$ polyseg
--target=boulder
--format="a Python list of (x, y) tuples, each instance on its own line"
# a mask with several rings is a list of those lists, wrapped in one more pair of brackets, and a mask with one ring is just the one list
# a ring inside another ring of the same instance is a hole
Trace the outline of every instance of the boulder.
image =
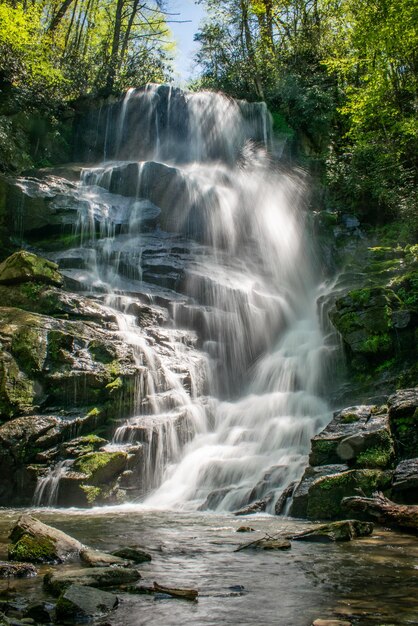
[(309, 491), (312, 485), (321, 477), (340, 473), (348, 470), (348, 466), (339, 464), (340, 465), (331, 465), (316, 467), (308, 466), (305, 471), (299, 483), (294, 490), (292, 502), (290, 510), (290, 515), (294, 517), (306, 518), (309, 496)]
[(38, 572), (36, 568), (30, 563), (13, 563), (2, 561), (0, 561), (0, 578), (28, 578), (36, 576)]
[(137, 563), (150, 562), (152, 559), (151, 555), (147, 552), (137, 547), (133, 546), (126, 546), (128, 547), (123, 547), (111, 553), (116, 557)]
[(271, 502), (274, 494), (268, 494), (267, 496), (252, 503), (234, 512), (234, 515), (237, 516), (248, 515), (266, 511), (267, 508)]
[(326, 543), (330, 542), (347, 541), (372, 534), (374, 526), (372, 522), (364, 522), (356, 520), (344, 520), (323, 525), (317, 526), (292, 536), (291, 539), (294, 540)]
[(80, 558), (82, 562), (91, 567), (109, 567), (114, 565), (119, 566), (128, 566), (128, 560), (103, 552), (89, 548), (85, 548), (80, 551)]
[(49, 624), (53, 622), (54, 616), (54, 612), (55, 606), (49, 602), (32, 602), (25, 610), (24, 617), (32, 619), (37, 623), (44, 624)]
[(117, 586), (137, 581), (142, 577), (136, 569), (120, 567), (99, 567), (97, 568), (77, 568), (64, 570), (56, 570), (45, 575), (44, 580), (44, 586), (46, 590), (57, 596), (60, 595), (63, 590), (72, 585), (88, 586), (98, 588), (116, 587)]
[(63, 281), (62, 277), (58, 271), (58, 267), (55, 263), (24, 250), (13, 254), (0, 264), (0, 284), (7, 285), (13, 285), (30, 282), (36, 282), (50, 285), (61, 286)]
[(356, 469), (328, 475), (319, 478), (310, 484), (308, 491), (306, 516), (310, 519), (317, 520), (337, 519), (340, 517), (345, 517), (344, 510), (341, 506), (341, 502), (343, 498), (353, 495), (359, 491), (367, 495), (370, 495), (377, 490), (385, 490), (390, 488), (392, 473), (374, 469)]
[(328, 426), (311, 440), (311, 451), (309, 459), (311, 466), (326, 465), (344, 462), (351, 466), (360, 467), (380, 468), (384, 469), (390, 467), (394, 457), (394, 447), (389, 424), (389, 417), (384, 407), (380, 409), (375, 406), (355, 406), (336, 413)]
[(25, 561), (39, 563), (52, 562), (60, 562), (77, 558), (83, 546), (79, 541), (59, 530), (45, 524), (33, 517), (27, 514), (22, 514), (10, 533), (10, 537), (14, 544), (9, 547), (9, 559), (17, 561)]
[(390, 425), (396, 442), (397, 456), (401, 459), (415, 458), (418, 457), (418, 387), (398, 391), (388, 398), (389, 416)]
[(118, 603), (118, 598), (114, 594), (91, 587), (74, 584), (65, 589), (58, 600), (56, 607), (56, 615), (59, 620), (83, 621), (87, 621), (95, 617), (99, 617), (117, 607)]
[(391, 490), (393, 499), (397, 502), (409, 504), (418, 504), (418, 458), (414, 459), (408, 459), (403, 461), (396, 467), (393, 475), (392, 486)]

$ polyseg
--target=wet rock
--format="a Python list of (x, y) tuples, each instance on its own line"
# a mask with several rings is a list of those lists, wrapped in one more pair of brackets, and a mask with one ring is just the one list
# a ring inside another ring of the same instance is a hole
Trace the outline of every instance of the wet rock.
[(21, 283), (32, 282), (36, 282), (58, 286), (62, 285), (63, 280), (58, 271), (58, 266), (54, 263), (46, 259), (39, 257), (32, 253), (25, 251), (20, 251), (13, 254), (0, 264), (0, 284), (7, 285), (15, 285)]
[(351, 622), (347, 622), (347, 620), (335, 619), (316, 619), (313, 623), (312, 621), (312, 626), (351, 626)]
[(28, 578), (36, 576), (38, 572), (36, 568), (30, 563), (12, 563), (8, 562), (0, 561), (0, 578)]
[(308, 490), (306, 517), (314, 520), (329, 519), (337, 519), (344, 516), (344, 511), (341, 506), (342, 499), (359, 492), (369, 495), (376, 491), (383, 491), (390, 488), (392, 473), (374, 469), (357, 469), (323, 476), (312, 482)]
[(348, 408), (336, 413), (328, 426), (311, 440), (311, 451), (309, 459), (311, 465), (329, 465), (333, 463), (344, 462), (357, 467), (370, 467), (385, 468), (390, 467), (394, 457), (394, 448), (389, 423), (389, 418), (386, 411), (375, 406), (357, 406)]
[(388, 401), (390, 425), (395, 437), (397, 454), (400, 459), (414, 458), (418, 456), (418, 387), (414, 388), (401, 390), (389, 397)]
[(82, 562), (91, 567), (107, 567), (115, 565), (118, 566), (128, 566), (128, 560), (120, 557), (96, 550), (89, 548), (85, 548), (80, 551), (80, 558)]
[(348, 466), (339, 464), (340, 465), (331, 465), (316, 467), (307, 467), (303, 475), (301, 480), (294, 490), (290, 513), (294, 517), (306, 518), (309, 496), (309, 491), (312, 485), (321, 477), (340, 473), (348, 470)]
[(356, 538), (370, 535), (373, 531), (374, 525), (370, 522), (364, 522), (356, 520), (345, 520), (323, 525), (312, 528), (291, 537), (292, 540), (319, 542), (322, 543), (344, 541), (349, 541)]
[(31, 618), (37, 623), (44, 624), (48, 624), (54, 621), (55, 606), (49, 602), (36, 602), (29, 605), (26, 609), (24, 615), (25, 618)]
[(260, 539), (241, 546), (235, 551), (238, 551), (246, 549), (263, 550), (286, 550), (291, 548), (291, 544), (288, 540), (283, 538), (279, 539), (267, 537), (264, 537)]
[(63, 592), (57, 602), (56, 609), (57, 619), (64, 620), (85, 621), (103, 615), (117, 607), (118, 603), (118, 598), (114, 594), (91, 587), (73, 584)]
[(242, 533), (249, 532), (255, 532), (255, 529), (249, 526), (240, 526), (240, 527), (236, 529), (236, 532)]
[(237, 516), (248, 515), (266, 511), (267, 508), (270, 504), (273, 498), (273, 493), (265, 497), (254, 502), (234, 512), (234, 515)]
[(97, 568), (77, 568), (63, 571), (59, 570), (47, 574), (44, 578), (44, 585), (45, 589), (55, 595), (59, 595), (63, 590), (72, 585), (90, 586), (100, 588), (115, 587), (119, 585), (135, 582), (141, 578), (140, 573), (136, 570), (131, 568), (117, 567), (101, 567)]
[(279, 497), (275, 504), (274, 510), (276, 515), (280, 515), (284, 509), (288, 501), (292, 496), (295, 490), (297, 484), (296, 480), (287, 486)]
[(33, 562), (37, 563), (54, 562), (62, 562), (69, 559), (78, 558), (80, 551), (83, 547), (80, 542), (63, 532), (45, 524), (33, 517), (27, 514), (23, 514), (18, 520), (10, 534), (13, 544), (9, 549), (9, 558), (12, 560)]
[(189, 600), (196, 600), (199, 594), (198, 590), (194, 589), (188, 589), (174, 588), (163, 586), (154, 581), (153, 585), (154, 591), (158, 593), (162, 593), (167, 594), (173, 597), (178, 598)]
[(393, 475), (392, 488), (392, 496), (395, 501), (408, 504), (418, 503), (418, 458), (403, 460), (396, 468)]
[(137, 563), (148, 562), (152, 560), (151, 555), (147, 552), (137, 547), (134, 546), (128, 547), (123, 547), (111, 553), (116, 557)]

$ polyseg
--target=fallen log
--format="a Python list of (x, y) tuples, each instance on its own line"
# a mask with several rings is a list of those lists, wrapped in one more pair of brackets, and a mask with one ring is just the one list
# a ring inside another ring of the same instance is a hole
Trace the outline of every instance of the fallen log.
[(198, 595), (198, 591), (193, 589), (186, 589), (172, 588), (161, 586), (157, 582), (153, 582), (153, 587), (155, 592), (168, 594), (172, 596), (189, 600), (195, 600)]
[(403, 505), (395, 503), (384, 496), (381, 492), (376, 492), (370, 497), (353, 496), (344, 498), (341, 503), (342, 508), (352, 511), (359, 511), (365, 513), (382, 524), (397, 528), (410, 529), (418, 531), (418, 505)]

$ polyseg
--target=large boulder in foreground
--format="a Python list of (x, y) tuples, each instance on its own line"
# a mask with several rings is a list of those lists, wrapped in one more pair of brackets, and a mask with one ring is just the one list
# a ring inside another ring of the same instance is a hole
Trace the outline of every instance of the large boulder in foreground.
[(58, 265), (48, 260), (27, 251), (23, 250), (14, 253), (6, 259), (0, 265), (0, 284), (7, 285), (14, 285), (29, 282), (35, 282), (57, 286), (61, 286), (63, 282), (62, 276), (58, 271)]
[(58, 619), (66, 621), (89, 621), (95, 617), (99, 617), (117, 607), (118, 603), (118, 598), (114, 594), (91, 587), (73, 584), (64, 591), (57, 602), (56, 613)]
[(65, 533), (46, 524), (27, 514), (22, 514), (10, 534), (10, 538), (13, 543), (9, 548), (9, 556), (10, 560), (37, 563), (52, 563), (61, 562), (78, 558), (79, 554), (83, 547), (83, 544)]

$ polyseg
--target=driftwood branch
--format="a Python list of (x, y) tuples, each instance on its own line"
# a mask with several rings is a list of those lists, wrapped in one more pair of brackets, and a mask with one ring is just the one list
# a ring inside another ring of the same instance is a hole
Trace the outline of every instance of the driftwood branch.
[(418, 505), (403, 505), (395, 503), (384, 496), (379, 492), (375, 492), (370, 498), (357, 496), (349, 497), (344, 498), (341, 503), (342, 508), (352, 511), (357, 511), (365, 513), (379, 522), (388, 526), (401, 528), (418, 530)]

